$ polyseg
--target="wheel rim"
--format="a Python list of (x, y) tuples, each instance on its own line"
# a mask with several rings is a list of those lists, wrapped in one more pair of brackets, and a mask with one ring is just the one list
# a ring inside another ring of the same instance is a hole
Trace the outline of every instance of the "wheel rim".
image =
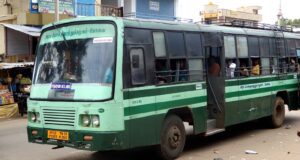
[(182, 136), (180, 130), (177, 126), (172, 126), (174, 127), (171, 127), (168, 133), (168, 143), (171, 148), (174, 149), (178, 148), (181, 144)]

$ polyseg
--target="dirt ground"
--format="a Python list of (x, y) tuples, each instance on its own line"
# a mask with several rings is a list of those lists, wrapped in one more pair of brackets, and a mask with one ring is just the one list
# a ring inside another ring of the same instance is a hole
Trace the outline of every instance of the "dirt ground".
[[(286, 119), (283, 127), (276, 129), (271, 129), (267, 127), (261, 121), (257, 121), (236, 126), (232, 127), (226, 132), (210, 137), (203, 138), (195, 137), (191, 137), (187, 142), (186, 148), (183, 154), (179, 159), (182, 160), (229, 160), (300, 160), (300, 137), (297, 136), (297, 132), (300, 131), (300, 112), (292, 112), (286, 111)], [(245, 151), (250, 150), (258, 153), (256, 154), (246, 154)]]

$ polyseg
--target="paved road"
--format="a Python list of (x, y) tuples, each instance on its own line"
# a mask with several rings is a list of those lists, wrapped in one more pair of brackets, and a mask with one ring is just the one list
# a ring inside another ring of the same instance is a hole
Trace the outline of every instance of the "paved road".
[[(300, 160), (300, 137), (297, 137), (296, 133), (300, 128), (300, 112), (287, 112), (285, 124), (282, 128), (276, 129), (268, 129), (259, 122), (253, 122), (233, 127), (223, 133), (209, 137), (203, 138), (198, 136), (188, 137), (188, 138), (185, 150), (179, 160), (212, 160), (215, 158), (221, 158), (225, 160)], [(105, 160), (113, 160), (152, 159), (156, 159), (152, 152), (146, 149), (142, 149), (122, 152), (108, 152), (104, 153), (83, 151), (68, 148), (64, 148), (56, 150), (51, 150), (52, 146), (27, 143), (26, 134), (26, 118), (4, 121), (0, 121), (0, 160), (15, 160), (19, 159), (26, 160)], [(259, 153), (257, 154), (245, 154), (245, 150), (253, 150)]]

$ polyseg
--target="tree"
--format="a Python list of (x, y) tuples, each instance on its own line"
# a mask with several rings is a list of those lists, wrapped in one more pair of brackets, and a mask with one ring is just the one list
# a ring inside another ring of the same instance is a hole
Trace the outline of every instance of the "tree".
[[(287, 26), (300, 27), (300, 19), (284, 19), (284, 18), (280, 20), (280, 25), (283, 26)], [(278, 24), (278, 22), (275, 23)]]

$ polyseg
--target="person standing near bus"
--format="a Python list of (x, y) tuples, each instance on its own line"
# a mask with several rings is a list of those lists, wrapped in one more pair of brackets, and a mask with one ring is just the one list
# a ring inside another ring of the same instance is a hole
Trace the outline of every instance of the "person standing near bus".
[(211, 57), (209, 59), (209, 67), (208, 71), (209, 75), (215, 76), (219, 76), (220, 74), (220, 65), (216, 62), (215, 58)]

